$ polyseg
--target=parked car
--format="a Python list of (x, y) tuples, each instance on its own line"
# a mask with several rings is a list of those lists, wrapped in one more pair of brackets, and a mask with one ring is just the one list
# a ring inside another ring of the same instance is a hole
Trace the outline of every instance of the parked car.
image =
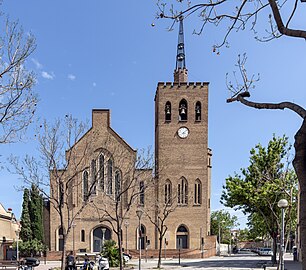
[(273, 254), (272, 249), (270, 248), (260, 248), (258, 251), (258, 255), (263, 256), (272, 256)]

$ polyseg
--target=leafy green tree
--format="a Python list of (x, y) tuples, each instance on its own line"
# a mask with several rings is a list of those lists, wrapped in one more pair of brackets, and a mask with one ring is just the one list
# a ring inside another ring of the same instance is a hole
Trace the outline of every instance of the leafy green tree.
[(231, 216), (229, 212), (225, 210), (219, 210), (217, 211), (213, 211), (211, 214), (211, 234), (213, 235), (217, 235), (219, 238), (219, 231), (220, 229), (220, 234), (221, 242), (227, 243), (232, 235), (230, 233), (232, 228), (239, 225), (240, 224), (236, 221), (239, 219), (235, 215)]
[(241, 169), (241, 175), (236, 174), (227, 178), (222, 192), (221, 201), (225, 206), (241, 210), (246, 214), (252, 214), (257, 213), (262, 220), (256, 220), (262, 222), (266, 230), (270, 235), (273, 240), (274, 253), (272, 261), (276, 262), (276, 247), (277, 239), (280, 229), (280, 210), (277, 204), (279, 200), (283, 198), (287, 199), (289, 204), (286, 210), (286, 224), (292, 224), (292, 219), (296, 218), (297, 177), (293, 171), (289, 168), (288, 157), (290, 149), (287, 138), (284, 136), (280, 138), (273, 136), (272, 140), (268, 144), (267, 149), (260, 144), (256, 145), (250, 152), (250, 163), (249, 167), (245, 169)]
[(23, 198), (22, 211), (21, 218), (21, 222), (20, 220), (21, 226), (20, 237), (22, 241), (28, 241), (32, 239), (32, 233), (30, 216), (29, 209), (29, 195), (30, 197), (29, 191), (26, 187), (24, 190)]
[(116, 245), (116, 242), (113, 240), (108, 240), (106, 241), (105, 241), (103, 246), (103, 250), (101, 254), (104, 257), (108, 258), (110, 267), (118, 267), (120, 263), (120, 256), (118, 248)]
[[(45, 251), (46, 248), (44, 244), (40, 241), (36, 239), (31, 239), (33, 240), (25, 241), (21, 241), (18, 246), (19, 250), (21, 256), (35, 256), (39, 254), (41, 252)], [(14, 242), (13, 247), (14, 248), (16, 248), (16, 242)]]
[(43, 242), (43, 216), (42, 211), (43, 205), (42, 196), (37, 186), (38, 185), (32, 184), (31, 189), (30, 198), (31, 198), (29, 206), (30, 211), (31, 223), (31, 227), (33, 235), (33, 239), (36, 239), (42, 242)]

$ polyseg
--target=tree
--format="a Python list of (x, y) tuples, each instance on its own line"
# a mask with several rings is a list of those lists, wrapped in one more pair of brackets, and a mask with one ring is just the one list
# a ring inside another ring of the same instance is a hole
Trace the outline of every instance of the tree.
[(276, 138), (275, 135), (266, 148), (259, 144), (254, 147), (250, 152), (250, 165), (245, 169), (241, 169), (241, 175), (237, 174), (228, 177), (224, 186), (221, 198), (221, 202), (226, 206), (241, 210), (246, 214), (256, 215), (260, 216), (260, 222), (264, 221), (266, 230), (270, 235), (273, 240), (273, 245), (274, 251), (273, 258), (273, 262), (276, 262), (277, 237), (280, 232), (280, 210), (277, 204), (280, 199), (285, 198), (288, 200), (289, 204), (286, 210), (286, 224), (289, 224), (296, 215), (297, 179), (295, 174), (288, 166), (288, 155), (290, 148), (286, 137)]
[(37, 240), (41, 242), (43, 242), (44, 237), (43, 226), (43, 212), (42, 214), (43, 208), (43, 201), (42, 196), (40, 193), (38, 186), (32, 183), (31, 187), (29, 208), (31, 224), (31, 228), (33, 237), (32, 238)]
[(109, 263), (110, 267), (118, 267), (120, 264), (120, 259), (119, 250), (117, 246), (116, 247), (116, 242), (112, 240), (106, 240), (103, 246), (102, 257), (104, 257), (108, 258)]
[[(122, 230), (125, 221), (127, 221), (130, 215), (131, 210), (133, 210), (136, 204), (144, 212), (144, 199), (147, 192), (153, 190), (153, 174), (152, 170), (153, 166), (153, 156), (150, 150), (142, 150), (132, 158), (126, 152), (126, 150), (111, 143), (110, 139), (107, 139), (103, 148), (108, 150), (113, 156), (115, 166), (120, 170), (120, 174), (117, 179), (115, 174), (115, 196), (110, 196), (106, 193), (102, 193), (98, 200), (89, 207), (93, 207), (97, 211), (101, 223), (108, 223), (111, 227), (117, 238), (118, 245), (119, 263), (120, 269), (123, 269), (122, 238)], [(97, 171), (96, 178), (99, 178), (99, 173)], [(106, 185), (105, 190), (109, 187)], [(97, 156), (101, 155), (99, 152)]]
[[(41, 198), (37, 195), (40, 193), (49, 200), (56, 213), (59, 215), (60, 225), (63, 230), (62, 234), (64, 245), (62, 253), (61, 264), (62, 270), (65, 266), (66, 242), (74, 221), (77, 216), (81, 213), (90, 201), (89, 198), (92, 193), (95, 182), (91, 185), (86, 199), (80, 208), (73, 213), (71, 201), (72, 191), (72, 184), (79, 187), (82, 183), (78, 182), (74, 183), (74, 177), (80, 173), (83, 169), (82, 162), (90, 150), (90, 144), (85, 140), (84, 147), (80, 152), (71, 146), (77, 143), (85, 132), (85, 125), (67, 114), (64, 120), (56, 120), (54, 124), (49, 124), (46, 120), (38, 128), (36, 136), (38, 141), (38, 157), (33, 157), (28, 155), (22, 159), (13, 156), (9, 159), (13, 167), (12, 172), (19, 175), (23, 180), (25, 184), (33, 188), (34, 193), (33, 202), (36, 206), (41, 204)], [(39, 231), (39, 227), (36, 223), (35, 228)], [(62, 149), (70, 149), (65, 152)], [(38, 211), (33, 207), (32, 211)], [(66, 170), (69, 166), (70, 170)]]
[[(151, 208), (149, 205), (145, 211), (145, 213), (149, 220), (154, 226), (158, 233), (158, 259), (157, 268), (159, 269), (161, 268), (162, 248), (163, 244), (163, 240), (168, 229), (166, 222), (169, 216), (174, 212), (178, 205), (177, 202), (177, 196), (173, 195), (171, 191), (171, 186), (169, 186), (168, 194), (165, 194), (165, 198), (160, 201), (157, 199), (152, 203)], [(155, 183), (157, 186), (154, 188), (158, 189), (158, 183)]]
[(13, 142), (19, 139), (23, 132), (31, 122), (36, 109), (37, 97), (33, 90), (35, 83), (35, 78), (34, 73), (26, 70), (26, 62), (35, 49), (36, 47), (34, 35), (27, 33), (25, 34), (17, 22), (11, 22), (7, 20), (6, 23), (2, 22), (0, 42), (0, 128), (0, 144)]
[[(231, 236), (231, 229), (234, 227), (239, 225), (240, 224), (236, 221), (239, 219), (235, 215), (231, 216), (229, 212), (225, 210), (220, 210), (216, 211), (211, 212), (211, 234), (213, 235), (217, 235), (218, 237), (218, 241), (223, 241), (221, 240), (229, 239)], [(219, 239), (219, 235), (220, 237), (222, 239)]]
[[(166, 8), (166, 1), (157, 1), (158, 9), (157, 18), (168, 18), (176, 20), (182, 15), (187, 17), (195, 13), (200, 16), (202, 24), (200, 29), (194, 33), (201, 34), (208, 25), (212, 24), (222, 29), (221, 25), (225, 26), (224, 38), (220, 43), (214, 45), (213, 50), (218, 54), (220, 47), (228, 45), (228, 38), (232, 32), (237, 32), (247, 29), (248, 26), (258, 41), (268, 41), (284, 36), (306, 39), (306, 30), (295, 28), (291, 26), (294, 18), (302, 12), (298, 4), (298, 0), (294, 1), (260, 0), (245, 0), (241, 1), (223, 0), (204, 0), (200, 3), (193, 5), (190, 1), (178, 0), (179, 4), (183, 4), (187, 3), (187, 7), (185, 6), (178, 8), (174, 5), (170, 7), (170, 14)], [(301, 239), (300, 239), (303, 266), (303, 270), (306, 270), (306, 260), (303, 259), (306, 255), (306, 166), (306, 110), (297, 104), (292, 102), (266, 103), (253, 102), (246, 99), (250, 96), (250, 90), (254, 85), (254, 76), (247, 76), (244, 59), (238, 62), (238, 68), (242, 79), (235, 84), (229, 83), (228, 87), (233, 96), (227, 102), (237, 101), (246, 106), (258, 109), (262, 109), (281, 110), (288, 109), (295, 113), (302, 118), (302, 125), (295, 135), (294, 140), (295, 156), (293, 162), (294, 169), (298, 178), (300, 190), (299, 226)], [(264, 20), (259, 15), (266, 16), (268, 24), (264, 32), (266, 36), (258, 36), (258, 22)], [(183, 10), (181, 13), (174, 10)], [(285, 12), (280, 12), (285, 9)]]
[(20, 237), (23, 242), (30, 241), (32, 238), (31, 222), (30, 218), (29, 207), (29, 195), (30, 197), (29, 191), (26, 187), (24, 190), (23, 198), (22, 211), (21, 218), (21, 222), (20, 220), (21, 226)]

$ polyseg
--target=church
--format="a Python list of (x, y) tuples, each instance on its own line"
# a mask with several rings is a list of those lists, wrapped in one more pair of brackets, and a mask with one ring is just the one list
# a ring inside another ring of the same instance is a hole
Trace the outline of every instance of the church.
[[(215, 238), (210, 235), (211, 160), (212, 152), (208, 147), (208, 82), (189, 82), (185, 59), (183, 19), (179, 20), (179, 29), (176, 62), (173, 82), (158, 82), (155, 97), (155, 148), (153, 162), (138, 153), (111, 128), (110, 109), (92, 109), (92, 126), (74, 146), (66, 152), (66, 157), (73, 157), (74, 162), (69, 164), (65, 170), (59, 172), (67, 178), (68, 193), (65, 205), (61, 210), (66, 223), (72, 225), (65, 244), (63, 238), (63, 231), (68, 229), (60, 226), (60, 217), (56, 208), (50, 203), (48, 216), (49, 220), (47, 236), (50, 251), (61, 251), (65, 245), (65, 250), (81, 253), (99, 253), (105, 240), (112, 239), (118, 243), (118, 235), (121, 240), (121, 247), (129, 251), (144, 249), (153, 254), (160, 244), (167, 250), (195, 250), (203, 253), (215, 245)], [(59, 171), (50, 173), (50, 187), (56, 186)], [(159, 243), (160, 234), (159, 230), (161, 226), (166, 229), (162, 243)]]

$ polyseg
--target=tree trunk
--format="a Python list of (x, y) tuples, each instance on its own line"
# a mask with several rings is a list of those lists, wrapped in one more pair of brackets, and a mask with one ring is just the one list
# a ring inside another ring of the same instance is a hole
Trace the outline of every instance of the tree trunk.
[(271, 260), (273, 265), (275, 265), (277, 261), (276, 257), (277, 249), (277, 235), (275, 232), (272, 238), (273, 242), (273, 254)]
[(159, 248), (158, 257), (158, 261), (157, 268), (159, 269), (161, 266), (162, 248), (163, 237), (164, 236), (160, 235), (159, 240)]
[(293, 161), (293, 165), (298, 178), (300, 191), (299, 202), (299, 225), (300, 247), (301, 251), (299, 255), (299, 260), (302, 260), (302, 270), (306, 270), (306, 254), (305, 256), (306, 248), (306, 208), (305, 210), (306, 204), (306, 120), (304, 120), (302, 125), (298, 131), (295, 136), (295, 141), (294, 145), (296, 153), (295, 152), (295, 157)]
[(121, 230), (120, 226), (117, 226), (117, 230), (118, 232), (117, 237), (118, 241), (119, 257), (119, 269), (122, 270), (123, 268), (123, 256), (122, 247), (121, 234)]
[(66, 258), (66, 243), (67, 237), (66, 233), (63, 233), (63, 237), (65, 239), (63, 239), (64, 241), (62, 254), (61, 259), (61, 270), (65, 270)]

